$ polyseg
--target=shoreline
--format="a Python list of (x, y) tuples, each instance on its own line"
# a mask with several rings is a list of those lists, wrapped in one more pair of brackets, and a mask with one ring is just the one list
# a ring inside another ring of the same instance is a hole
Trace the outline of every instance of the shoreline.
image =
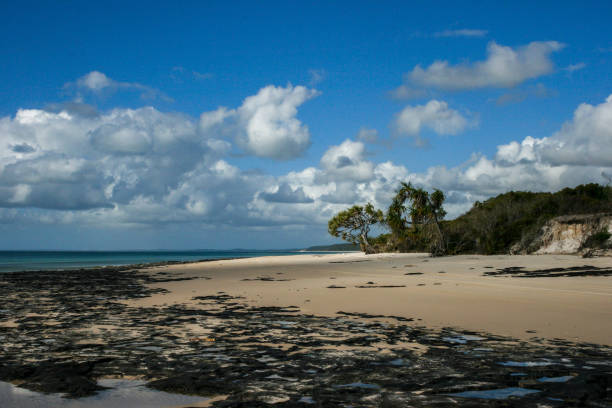
[[(0, 274), (0, 296), (7, 300), (0, 312), (0, 380), (34, 391), (65, 394), (76, 399), (103, 393), (104, 379), (137, 379), (153, 390), (206, 397), (202, 404), (223, 408), (250, 406), (301, 407), (319, 401), (324, 406), (350, 405), (376, 408), (385, 400), (401, 406), (465, 404), (476, 407), (490, 407), (488, 397), (472, 397), (479, 392), (533, 408), (554, 398), (572, 404), (610, 405), (612, 400), (599, 379), (610, 375), (612, 352), (607, 336), (598, 344), (593, 343), (609, 330), (610, 275), (609, 259), (585, 261), (575, 257), (472, 256), (431, 258), (425, 254), (344, 254), (250, 258), (158, 266), (142, 269), (29, 272)], [(522, 322), (512, 322), (514, 315), (525, 319), (556, 318), (555, 325), (562, 323), (571, 331), (564, 339), (547, 327), (526, 334)], [(473, 313), (477, 310), (505, 316), (500, 323)], [(594, 329), (592, 323), (606, 321), (602, 333)], [(490, 310), (492, 305), (513, 305), (512, 309)], [(576, 339), (571, 333), (591, 327)], [(518, 331), (519, 336), (504, 334), (505, 330)]]
[[(194, 259), (174, 259), (153, 260), (141, 262), (139, 261), (111, 261), (99, 260), (83, 262), (73, 261), (67, 262), (76, 264), (73, 266), (61, 266), (55, 267), (50, 265), (57, 264), (65, 264), (67, 261), (58, 261), (52, 262), (48, 261), (32, 260), (29, 264), (34, 265), (49, 264), (49, 267), (28, 266), (28, 263), (22, 261), (17, 263), (18, 266), (11, 267), (12, 263), (3, 263), (2, 257), (0, 257), (0, 273), (29, 272), (68, 271), (88, 270), (92, 269), (109, 268), (137, 269), (168, 265), (192, 263), (207, 262), (218, 260), (242, 259), (271, 256), (289, 256), (309, 254), (359, 253), (359, 251), (319, 251), (297, 250), (293, 251), (275, 250), (223, 250), (210, 252), (222, 253), (227, 256), (206, 257), (206, 251), (137, 251), (135, 252), (152, 255), (162, 254), (166, 252), (175, 253), (184, 253), (198, 252), (201, 257)], [(66, 253), (72, 255), (84, 253), (107, 254), (133, 254), (135, 251), (0, 251), (0, 255), (4, 253), (21, 253), (25, 254), (58, 253)], [(238, 256), (235, 254), (243, 254)]]
[[(152, 262), (129, 264), (119, 264), (115, 265), (111, 264), (82, 267), (77, 266), (73, 268), (49, 269), (27, 269), (4, 271), (0, 271), (0, 274), (5, 273), (11, 274), (20, 273), (39, 273), (62, 272), (84, 272), (99, 271), (118, 272), (132, 270), (143, 270), (156, 267), (189, 264), (197, 264), (206, 262), (239, 259), (242, 257), (228, 257), (229, 258), (210, 258), (195, 260), (181, 261), (175, 260)], [(243, 257), (244, 259), (251, 258), (249, 257)]]

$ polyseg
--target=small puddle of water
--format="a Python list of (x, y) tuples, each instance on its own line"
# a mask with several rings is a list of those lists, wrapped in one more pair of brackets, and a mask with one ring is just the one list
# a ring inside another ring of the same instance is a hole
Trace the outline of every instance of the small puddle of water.
[(553, 363), (548, 362), (538, 361), (516, 362), (517, 361), (507, 361), (505, 362), (500, 362), (499, 364), (503, 366), (512, 367), (535, 367), (548, 366), (552, 364)]
[(376, 389), (377, 391), (381, 387), (375, 384), (370, 384), (357, 382), (355, 383), (346, 384), (340, 385), (335, 385), (334, 388), (353, 388), (372, 389)]
[(106, 387), (111, 387), (111, 389), (101, 391), (90, 397), (75, 399), (63, 398), (61, 394), (45, 394), (31, 391), (0, 380), (0, 399), (3, 407), (22, 408), (45, 408), (49, 407), (60, 408), (128, 408), (145, 406), (149, 408), (165, 408), (201, 402), (208, 398), (174, 394), (153, 390), (144, 386), (145, 382), (141, 381), (115, 379), (99, 380), (98, 385)]
[(469, 341), (475, 341), (484, 340), (485, 338), (479, 336), (471, 335), (456, 335), (458, 336), (450, 337), (443, 337), (443, 340), (450, 343), (461, 344), (465, 344)]
[(542, 377), (537, 380), (540, 382), (555, 383), (559, 383), (566, 382), (570, 380), (575, 377), (570, 375), (570, 376), (550, 377)]
[(317, 403), (313, 400), (313, 398), (312, 397), (304, 396), (299, 400), (298, 399), (298, 403), (313, 404)]
[(450, 396), (468, 398), (489, 399), (493, 399), (497, 400), (506, 399), (510, 397), (522, 397), (534, 393), (541, 392), (536, 390), (522, 388), (516, 387), (509, 387), (511, 388), (495, 389), (489, 390), (471, 391), (467, 391), (459, 393), (447, 394)]

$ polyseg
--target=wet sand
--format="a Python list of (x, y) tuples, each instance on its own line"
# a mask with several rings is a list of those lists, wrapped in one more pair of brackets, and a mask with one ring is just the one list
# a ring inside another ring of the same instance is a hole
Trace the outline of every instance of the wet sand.
[[(131, 306), (167, 306), (175, 304), (194, 306), (197, 302), (194, 297), (212, 295), (222, 291), (232, 296), (245, 297), (244, 303), (254, 306), (298, 306), (302, 313), (334, 317), (339, 311), (380, 315), (391, 315), (414, 319), (424, 326), (432, 328), (451, 327), (525, 339), (535, 337), (612, 345), (612, 278), (606, 276), (562, 276), (529, 278), (529, 271), (569, 268), (586, 265), (605, 270), (612, 267), (612, 259), (605, 257), (588, 259), (567, 255), (493, 256), (460, 256), (433, 258), (425, 254), (373, 254), (347, 253), (323, 255), (304, 255), (252, 258), (165, 266), (149, 269), (148, 273), (166, 272), (170, 278), (183, 277), (197, 279), (156, 283), (152, 287), (168, 290), (142, 299), (126, 301)], [(527, 272), (522, 277), (504, 274), (489, 276), (484, 274), (517, 267)]]

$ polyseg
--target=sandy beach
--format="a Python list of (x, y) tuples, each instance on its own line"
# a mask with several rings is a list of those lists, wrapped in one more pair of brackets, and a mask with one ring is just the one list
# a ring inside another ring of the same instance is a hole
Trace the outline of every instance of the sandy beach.
[(18, 407), (54, 406), (67, 408), (152, 406), (162, 408), (178, 406), (255, 407), (357, 406), (361, 407), (448, 406), (504, 406), (609, 406), (612, 401), (609, 387), (612, 363), (612, 270), (609, 258), (584, 259), (573, 256), (464, 256), (432, 258), (425, 254), (343, 254), (281, 256), (160, 265), (137, 265), (65, 271), (28, 271), (0, 274), (0, 297), (6, 300), (0, 314), (0, 404)]
[(342, 254), (281, 256), (230, 260), (167, 266), (150, 269), (150, 273), (166, 272), (171, 275), (197, 279), (161, 283), (153, 286), (170, 291), (127, 303), (134, 306), (196, 305), (194, 298), (224, 292), (232, 296), (241, 296), (251, 306), (298, 306), (302, 313), (333, 317), (339, 311), (377, 315), (392, 315), (415, 319), (420, 324), (431, 328), (451, 327), (525, 339), (536, 337), (612, 345), (612, 279), (608, 276), (517, 277), (508, 275), (486, 276), (487, 272), (516, 267), (529, 271), (559, 268), (563, 269), (587, 265), (599, 268), (612, 268), (612, 259), (604, 257), (589, 259), (569, 255), (489, 256), (471, 255), (433, 258), (425, 254), (376, 254), (346, 253)]

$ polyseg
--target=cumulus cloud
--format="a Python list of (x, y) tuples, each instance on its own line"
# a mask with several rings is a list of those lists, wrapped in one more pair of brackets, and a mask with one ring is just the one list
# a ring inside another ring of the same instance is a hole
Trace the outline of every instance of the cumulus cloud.
[(246, 98), (241, 106), (236, 109), (229, 109), (222, 107), (215, 111), (203, 113), (200, 117), (200, 129), (204, 132), (214, 134), (221, 134), (232, 139), (247, 152), (259, 157), (286, 160), (301, 156), (310, 145), (310, 133), (307, 126), (297, 119), (297, 108), (307, 101), (319, 95), (318, 91), (299, 86), (294, 87), (290, 85), (286, 87), (267, 86), (254, 95)]
[(564, 124), (560, 130), (544, 141), (540, 151), (543, 160), (553, 165), (601, 166), (612, 167), (612, 94), (603, 103), (595, 106), (583, 103), (574, 112), (573, 120)]
[(470, 197), (465, 205), (454, 209), (456, 211), (466, 211), (474, 200), (483, 200), (491, 196), (511, 190), (546, 191), (555, 191), (562, 188), (588, 182), (604, 182), (612, 167), (612, 95), (599, 105), (582, 104), (575, 110), (573, 119), (564, 124), (559, 131), (546, 138), (535, 138), (528, 136), (521, 141), (513, 141), (507, 144), (498, 146), (496, 155), (492, 158), (481, 156), (475, 156), (463, 165), (450, 169), (443, 166), (430, 167), (425, 173), (409, 175), (414, 182), (426, 186), (441, 188), (445, 191)]
[(0, 205), (47, 208), (72, 209), (104, 207), (111, 207), (120, 202), (128, 202), (140, 193), (161, 198), (168, 189), (175, 186), (181, 173), (204, 157), (215, 158), (215, 150), (199, 139), (194, 122), (183, 115), (162, 113), (152, 108), (118, 109), (93, 118), (63, 111), (56, 113), (35, 109), (18, 111), (14, 118), (7, 117), (0, 119), (0, 132), (3, 136), (3, 143), (0, 147), (0, 186), (5, 190), (0, 199)]
[(310, 134), (308, 128), (296, 118), (298, 107), (308, 100), (318, 95), (318, 91), (299, 86), (294, 87), (290, 85), (284, 88), (271, 86), (263, 88), (256, 95), (248, 97), (237, 111), (238, 117), (245, 130), (244, 134), (238, 138), (239, 143), (248, 151), (258, 156), (284, 160), (300, 156), (310, 145)]
[(365, 155), (365, 145), (361, 142), (355, 142), (348, 139), (336, 146), (332, 146), (325, 152), (320, 161), (320, 165), (325, 171), (321, 178), (336, 180), (344, 180), (365, 181), (373, 178), (373, 163), (364, 159)]
[[(273, 177), (254, 172), (244, 172), (223, 159), (232, 151), (232, 143), (237, 143), (250, 153), (286, 159), (302, 152), (310, 143), (308, 130), (296, 117), (298, 106), (318, 92), (301, 87), (265, 87), (235, 110), (223, 108), (202, 114), (198, 120), (186, 115), (161, 112), (151, 107), (135, 109), (115, 109), (102, 113), (83, 108), (89, 106), (77, 103), (52, 105), (48, 110), (34, 109), (21, 109), (12, 117), (0, 117), (0, 208), (19, 208), (22, 215), (33, 208), (41, 209), (31, 215), (41, 222), (42, 218), (51, 223), (74, 222), (103, 225), (123, 225), (192, 222), (232, 225), (279, 225), (289, 218), (288, 214), (268, 220), (253, 202), (294, 203), (310, 204), (312, 200), (301, 186), (283, 183)], [(8, 217), (12, 221), (22, 218)]]
[(483, 61), (453, 65), (444, 60), (436, 61), (426, 68), (417, 65), (407, 76), (408, 80), (420, 86), (438, 88), (448, 90), (463, 90), (489, 87), (500, 88), (506, 88), (515, 86), (527, 80), (539, 77), (553, 72), (554, 65), (550, 58), (551, 54), (562, 49), (564, 45), (556, 41), (538, 42), (532, 42), (527, 45), (513, 48), (508, 46), (500, 45), (492, 41), (487, 45), (487, 58)]
[(377, 207), (386, 208), (401, 181), (408, 181), (428, 189), (441, 188), (449, 198), (445, 206), (451, 219), (468, 210), (476, 200), (485, 200), (492, 196), (512, 190), (545, 191), (555, 191), (565, 187), (591, 182), (605, 182), (612, 172), (612, 132), (612, 95), (599, 105), (582, 104), (577, 108), (573, 119), (562, 126), (559, 131), (546, 138), (525, 137), (521, 140), (498, 146), (496, 153), (492, 158), (476, 154), (457, 167), (433, 166), (421, 173), (410, 172), (405, 166), (387, 162), (377, 164), (366, 159), (365, 148), (362, 143), (348, 140), (339, 145), (330, 147), (325, 153), (318, 168), (310, 168), (281, 177), (289, 181), (294, 188), (300, 185), (314, 201), (312, 206), (326, 213), (337, 211), (355, 203), (373, 202)]
[[(349, 139), (326, 149), (318, 164), (276, 176), (239, 169), (228, 160), (233, 141), (247, 143), (250, 121), (266, 124), (279, 111), (277, 122), (295, 121), (295, 109), (315, 92), (290, 87), (265, 89), (235, 109), (220, 109), (202, 114), (199, 119), (175, 113), (164, 113), (150, 107), (135, 109), (118, 109), (94, 114), (80, 114), (80, 109), (21, 109), (12, 117), (0, 117), (0, 223), (74, 224), (113, 227), (188, 223), (206, 228), (268, 229), (324, 227), (330, 217), (350, 205), (371, 202), (380, 209), (387, 207), (401, 181), (408, 181), (428, 189), (441, 188), (448, 196), (446, 208), (450, 217), (458, 216), (476, 201), (511, 190), (549, 191), (586, 182), (602, 182), (612, 171), (612, 95), (598, 105), (582, 104), (577, 108), (572, 119), (547, 138), (524, 137), (498, 147), (495, 156), (475, 155), (457, 167), (434, 166), (422, 172), (412, 172), (404, 165), (388, 161), (376, 162), (368, 155), (363, 140), (374, 137), (373, 129), (364, 128), (359, 141)], [(446, 104), (437, 101), (428, 110), (426, 104), (408, 114), (418, 117), (419, 126), (405, 125), (413, 133), (424, 128), (447, 135), (465, 125)], [(287, 137), (283, 132), (271, 131), (272, 136)], [(272, 130), (291, 125), (273, 123)], [(432, 124), (430, 117), (442, 120), (442, 124)], [(263, 108), (265, 118), (254, 119)]]
[(460, 133), (466, 129), (470, 124), (468, 120), (456, 110), (449, 108), (447, 103), (443, 101), (431, 100), (425, 105), (407, 106), (401, 112), (396, 115), (393, 126), (397, 134), (413, 137), (417, 146), (422, 146), (427, 142), (423, 139), (419, 137), (423, 129), (427, 128), (440, 135), (454, 135)]

